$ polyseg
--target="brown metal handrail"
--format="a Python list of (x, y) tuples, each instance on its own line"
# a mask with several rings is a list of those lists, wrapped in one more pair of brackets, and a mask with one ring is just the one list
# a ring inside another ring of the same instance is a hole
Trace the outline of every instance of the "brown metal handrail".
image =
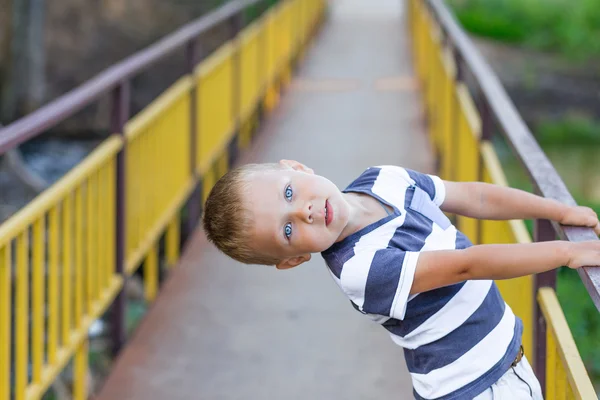
[(258, 3), (262, 0), (234, 0), (194, 21), (187, 24), (178, 30), (155, 43), (103, 71), (93, 78), (30, 114), (0, 129), (0, 155), (51, 128), (98, 99), (98, 98), (114, 89), (153, 64), (193, 41), (203, 33), (237, 15), (249, 6)]
[[(574, 205), (576, 203), (552, 164), (547, 157), (524, 122), (496, 75), (477, 50), (467, 35), (459, 25), (442, 0), (427, 0), (431, 10), (443, 30), (446, 42), (452, 46), (459, 68), (467, 68), (472, 75), (481, 93), (479, 104), (483, 119), (493, 117), (530, 177), (537, 192), (545, 197), (555, 199), (564, 203)], [(578, 270), (580, 276), (598, 310), (600, 310), (600, 269), (584, 267)], [(568, 227), (552, 222), (552, 226), (560, 238), (571, 241), (598, 240), (593, 230), (588, 228)], [(536, 226), (536, 240), (551, 240), (554, 235), (544, 231), (543, 226)], [(543, 278), (540, 286), (553, 286), (554, 277), (547, 277), (545, 283)], [(482, 132), (484, 137), (491, 137), (489, 121), (484, 121), (483, 126), (489, 132)], [(540, 220), (540, 225), (550, 225)]]

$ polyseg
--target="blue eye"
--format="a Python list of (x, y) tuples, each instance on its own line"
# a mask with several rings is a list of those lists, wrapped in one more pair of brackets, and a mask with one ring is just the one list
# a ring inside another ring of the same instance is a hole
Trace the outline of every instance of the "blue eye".
[(288, 185), (285, 190), (285, 198), (289, 201), (291, 201), (293, 193), (291, 186)]
[(285, 225), (284, 229), (285, 237), (289, 239), (292, 233), (292, 230), (291, 223), (289, 223)]

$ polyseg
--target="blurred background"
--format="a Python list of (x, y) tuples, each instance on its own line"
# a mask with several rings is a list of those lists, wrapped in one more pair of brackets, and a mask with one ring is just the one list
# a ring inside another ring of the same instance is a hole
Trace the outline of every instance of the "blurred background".
[[(591, 206), (600, 214), (600, 126), (600, 0), (446, 0), (458, 19), (500, 78), (517, 107), (579, 204)], [(217, 0), (0, 0), (0, 123), (6, 125), (82, 83), (104, 69), (226, 1)], [(5, 220), (80, 161), (109, 134), (108, 99), (93, 107), (86, 109), (40, 138), (31, 141), (0, 157), (0, 222)], [(558, 295), (581, 355), (596, 384), (600, 388), (600, 317), (575, 272), (564, 268), (559, 272)], [(175, 57), (157, 64), (149, 74), (142, 74), (133, 81), (133, 115), (182, 75), (184, 64), (182, 52), (179, 58)], [(495, 142), (512, 186), (530, 190), (528, 180), (499, 134)], [(95, 358), (91, 379), (101, 379), (110, 363), (100, 340), (90, 349)], [(218, 27), (202, 40), (203, 51), (207, 52), (217, 47), (227, 36), (226, 27)], [(129, 291), (130, 297), (140, 299), (138, 308), (131, 308), (130, 327), (134, 326), (144, 312), (142, 289), (136, 288), (134, 280)], [(100, 323), (94, 327), (100, 338), (104, 326)], [(52, 396), (60, 396), (58, 388)]]

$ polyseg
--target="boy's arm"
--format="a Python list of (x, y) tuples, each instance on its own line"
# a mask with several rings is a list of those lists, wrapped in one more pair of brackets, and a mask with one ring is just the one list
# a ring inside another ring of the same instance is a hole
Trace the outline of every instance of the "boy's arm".
[(581, 242), (553, 241), (523, 244), (501, 244), (477, 245), (461, 250), (424, 251), (419, 254), (412, 286), (410, 294), (419, 293), (461, 282), (467, 280), (498, 279), (508, 279), (548, 271), (564, 265), (574, 269), (583, 266), (593, 266), (600, 265), (600, 240)]
[(588, 207), (570, 206), (557, 201), (532, 194), (518, 189), (480, 182), (460, 182), (444, 181), (446, 192), (445, 200), (440, 207), (443, 211), (480, 219), (498, 220), (521, 219), (546, 219), (556, 221), (564, 225), (585, 226), (593, 228), (600, 235), (600, 225), (596, 213)]

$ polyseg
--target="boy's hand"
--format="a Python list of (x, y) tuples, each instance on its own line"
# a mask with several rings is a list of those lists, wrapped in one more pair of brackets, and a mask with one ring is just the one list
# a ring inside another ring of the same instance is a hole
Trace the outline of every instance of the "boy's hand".
[(566, 212), (563, 214), (562, 218), (559, 222), (563, 225), (580, 226), (593, 228), (596, 234), (600, 236), (600, 223), (597, 215), (594, 210), (588, 207), (580, 206), (573, 206), (567, 208)]
[(570, 242), (568, 252), (569, 256), (569, 260), (567, 264), (568, 268), (576, 269), (585, 266), (600, 266), (600, 241), (596, 240), (594, 241), (574, 242)]

